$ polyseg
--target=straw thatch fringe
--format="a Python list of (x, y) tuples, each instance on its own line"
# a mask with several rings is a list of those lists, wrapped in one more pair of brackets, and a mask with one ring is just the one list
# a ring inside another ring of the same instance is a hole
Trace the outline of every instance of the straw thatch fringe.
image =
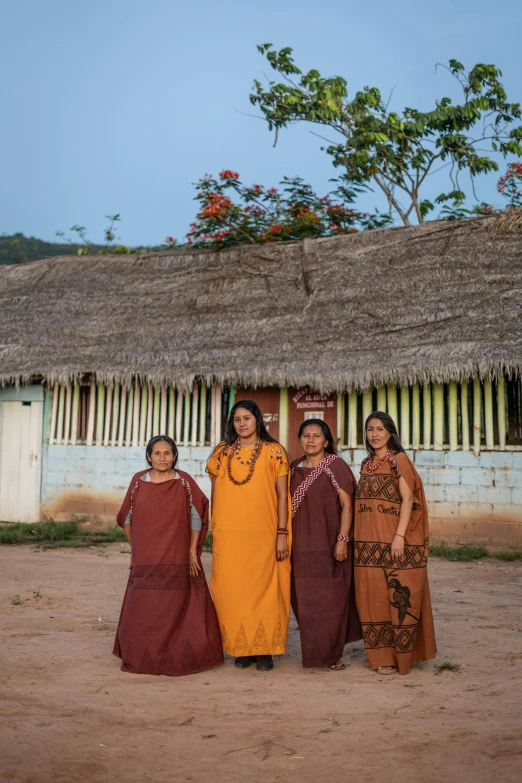
[(502, 213), (491, 222), (490, 226), (490, 230), (495, 233), (502, 234), (510, 234), (508, 233), (522, 234), (522, 208), (508, 207), (505, 212)]
[[(196, 380), (243, 386), (311, 386), (322, 392), (341, 392), (392, 383), (401, 385), (521, 374), (522, 362), (522, 234), (503, 228), (507, 215), (370, 232), (346, 236), (260, 246), (232, 248), (221, 252), (189, 251), (139, 256), (97, 256), (56, 258), (13, 267), (0, 267), (0, 384), (25, 383), (37, 377), (49, 383), (74, 381), (89, 371), (101, 382), (129, 383), (134, 376), (158, 386), (165, 383), (187, 392)], [(510, 225), (519, 220), (522, 210), (514, 210)]]

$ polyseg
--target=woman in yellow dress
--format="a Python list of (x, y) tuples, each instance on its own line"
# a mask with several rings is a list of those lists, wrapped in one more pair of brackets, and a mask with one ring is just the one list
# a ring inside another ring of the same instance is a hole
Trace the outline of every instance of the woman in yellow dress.
[(256, 663), (258, 670), (267, 671), (273, 668), (272, 654), (285, 654), (290, 606), (290, 528), (288, 475), (289, 467), (285, 451), (267, 432), (259, 406), (249, 400), (240, 400), (232, 407), (225, 429), (225, 439), (214, 451), (206, 467), (212, 481), (212, 511), (213, 559), (210, 585), (217, 613), (225, 652), (236, 657), (235, 666), (244, 669)]

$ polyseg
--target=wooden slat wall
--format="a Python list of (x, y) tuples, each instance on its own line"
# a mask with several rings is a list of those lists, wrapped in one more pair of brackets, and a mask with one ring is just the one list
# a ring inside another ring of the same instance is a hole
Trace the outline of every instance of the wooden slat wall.
[[(79, 440), (80, 383), (55, 384), (53, 390), (49, 443), (126, 446), (144, 447), (152, 435), (167, 433), (181, 446), (216, 445), (222, 437), (224, 400), (222, 386), (218, 383), (209, 388), (202, 384), (195, 384), (191, 392), (182, 392), (166, 385), (155, 387), (138, 379), (127, 385), (97, 383), (92, 379), (82, 387), (88, 387), (86, 425), (82, 432), (83, 441)], [(502, 378), (496, 382), (488, 380), (459, 383), (415, 385), (411, 387), (382, 386), (376, 389), (337, 395), (337, 437), (340, 448), (361, 448), (364, 421), (373, 409), (383, 410), (391, 415), (397, 425), (404, 447), (413, 449), (458, 450), (505, 449), (510, 426), (506, 401), (508, 395), (506, 383)], [(282, 433), (288, 414), (288, 390), (280, 389), (280, 424)], [(207, 398), (210, 394), (210, 427), (207, 423)], [(229, 408), (233, 389), (228, 395)]]

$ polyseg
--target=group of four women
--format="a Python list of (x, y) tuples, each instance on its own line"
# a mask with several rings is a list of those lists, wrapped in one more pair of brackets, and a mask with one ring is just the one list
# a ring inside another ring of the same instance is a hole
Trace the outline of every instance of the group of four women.
[(168, 436), (153, 437), (145, 449), (149, 468), (134, 475), (117, 519), (131, 545), (131, 567), (113, 652), (122, 659), (122, 671), (177, 676), (198, 672), (224, 663), (223, 650), (234, 657), (237, 668), (273, 669), (273, 656), (285, 653), (291, 603), (299, 627), (303, 666), (341, 670), (345, 644), (363, 639), (370, 667), (384, 674), (409, 672), (411, 664), (435, 657), (436, 651), (427, 572), (428, 540), (427, 508), (421, 480), (401, 446), (393, 419), (381, 411), (370, 414), (365, 424), (367, 451), (358, 485), (347, 463), (336, 455), (333, 437), (326, 423), (318, 419), (305, 420), (298, 431), (303, 455), (289, 465), (285, 449), (269, 435), (257, 404), (244, 399), (233, 406), (225, 430), (225, 439), (213, 452), (206, 467), (212, 482), (212, 600), (199, 558), (208, 528), (209, 502), (192, 477), (177, 468), (177, 448)]

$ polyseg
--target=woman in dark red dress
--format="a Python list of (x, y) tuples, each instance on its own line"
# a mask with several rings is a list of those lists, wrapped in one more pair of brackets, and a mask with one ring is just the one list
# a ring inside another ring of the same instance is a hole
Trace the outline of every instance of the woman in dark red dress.
[(133, 477), (117, 519), (118, 524), (123, 528), (131, 546), (131, 567), (112, 654), (122, 659), (122, 672), (178, 676), (195, 673), (224, 663), (222, 645), (217, 618), (200, 560), (202, 547), (208, 527), (208, 501), (191, 476), (176, 469), (177, 447), (167, 435), (151, 438), (146, 449), (146, 457), (152, 469), (139, 472)]
[(355, 604), (353, 581), (353, 505), (355, 493), (355, 479), (348, 465), (336, 455), (331, 431), (324, 421), (310, 418), (301, 425), (298, 436), (305, 456), (291, 463), (291, 485), (293, 528), (292, 561), (292, 607), (299, 625), (301, 639), (303, 667), (326, 667), (333, 670), (345, 669), (341, 659), (345, 644), (363, 638)]

